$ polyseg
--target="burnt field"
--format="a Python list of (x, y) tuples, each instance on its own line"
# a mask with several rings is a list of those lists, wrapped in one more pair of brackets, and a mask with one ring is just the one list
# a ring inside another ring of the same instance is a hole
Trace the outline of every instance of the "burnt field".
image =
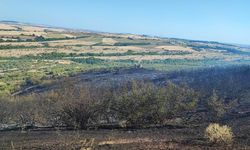
[(247, 99), (244, 97), (238, 97), (247, 93), (250, 89), (250, 85), (248, 82), (250, 75), (250, 70), (249, 65), (235, 65), (237, 66), (221, 67), (214, 67), (201, 69), (187, 70), (175, 71), (167, 72), (149, 69), (139, 68), (134, 67), (130, 68), (123, 68), (111, 70), (89, 71), (89, 72), (77, 74), (70, 77), (61, 78), (53, 81), (48, 84), (29, 86), (23, 87), (23, 89), (12, 94), (15, 95), (27, 95), (31, 93), (43, 93), (57, 89), (64, 86), (66, 82), (72, 84), (79, 86), (87, 84), (90, 84), (97, 87), (109, 87), (111, 86), (116, 87), (130, 81), (136, 81), (151, 82), (156, 85), (161, 86), (165, 85), (169, 82), (179, 85), (183, 85), (184, 84), (193, 89), (199, 92), (205, 97), (210, 95), (214, 89), (226, 99), (230, 100), (237, 99)]
[(249, 123), (250, 117), (247, 117), (243, 119), (237, 118), (233, 121), (227, 122), (228, 124), (233, 125), (234, 131), (236, 133), (233, 145), (228, 146), (212, 144), (205, 139), (203, 135), (205, 130), (206, 124), (198, 124), (194, 127), (170, 128), (158, 128), (126, 130), (92, 130), (88, 131), (82, 130), (78, 131), (46, 130), (41, 131), (37, 130), (34, 130), (22, 132), (20, 131), (4, 132), (0, 132), (0, 140), (1, 144), (0, 149), (70, 149), (96, 149), (100, 150), (119, 149), (123, 150), (132, 149), (149, 149), (147, 150), (156, 149), (154, 150), (163, 149), (161, 150), (170, 149), (191, 149), (198, 150), (209, 149), (214, 150), (237, 149), (241, 149), (248, 150), (250, 147)]
[[(169, 72), (158, 71), (139, 68), (126, 68), (112, 70), (94, 71), (75, 75), (65, 78), (61, 78), (47, 84), (24, 88), (24, 90), (17, 92), (15, 96), (11, 97), (6, 100), (2, 97), (0, 108), (1, 118), (0, 149), (119, 149), (250, 149), (250, 85), (249, 81), (250, 73), (250, 67), (246, 66), (219, 67), (196, 70)], [(232, 129), (233, 136), (230, 144), (224, 143), (212, 142), (205, 136), (205, 130), (210, 123), (217, 123), (221, 125), (226, 125)]]

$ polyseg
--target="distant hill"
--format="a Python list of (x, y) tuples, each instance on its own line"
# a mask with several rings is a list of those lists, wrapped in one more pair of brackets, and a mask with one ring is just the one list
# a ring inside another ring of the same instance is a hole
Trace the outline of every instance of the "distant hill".
[(178, 71), (192, 69), (196, 69), (219, 66), (250, 64), (250, 47), (237, 44), (229, 44), (212, 41), (189, 40), (185, 39), (171, 38), (143, 35), (124, 33), (112, 33), (56, 27), (44, 25), (39, 25), (14, 21), (0, 21), (0, 80), (0, 93), (13, 93), (17, 90), (43, 83), (54, 79), (72, 75), (82, 72), (94, 70), (113, 70), (119, 68), (141, 68), (165, 71)]

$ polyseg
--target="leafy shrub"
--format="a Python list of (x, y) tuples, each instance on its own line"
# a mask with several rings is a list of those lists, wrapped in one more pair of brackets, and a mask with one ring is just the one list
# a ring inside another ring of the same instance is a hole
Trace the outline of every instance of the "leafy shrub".
[(130, 86), (129, 84), (124, 86), (122, 90), (117, 97), (113, 107), (117, 112), (118, 117), (120, 121), (126, 121), (128, 125), (139, 125), (158, 124), (162, 124), (168, 118), (172, 118), (176, 115), (178, 115), (183, 112), (187, 110), (194, 109), (198, 100), (197, 94), (190, 89), (177, 86), (171, 83), (168, 83), (167, 86), (161, 87), (156, 86), (151, 83), (146, 83), (137, 81), (133, 81)]
[(230, 127), (226, 125), (222, 126), (218, 125), (220, 124), (214, 123), (212, 124), (211, 124), (206, 128), (205, 133), (205, 137), (209, 139), (209, 141), (214, 143), (221, 144), (231, 144), (233, 141), (233, 134)]

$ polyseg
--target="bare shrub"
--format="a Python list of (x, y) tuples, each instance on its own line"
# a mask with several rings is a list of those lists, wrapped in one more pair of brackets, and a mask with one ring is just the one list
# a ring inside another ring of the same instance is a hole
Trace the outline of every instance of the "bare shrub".
[(89, 123), (95, 118), (96, 112), (96, 106), (99, 100), (95, 100), (94, 96), (92, 95), (94, 91), (92, 92), (93, 89), (87, 85), (79, 87), (74, 86), (69, 84), (68, 83), (66, 87), (59, 90), (57, 96), (58, 94), (57, 101), (57, 112), (59, 117), (62, 122), (68, 126), (72, 126), (78, 128), (86, 128)]
[(220, 124), (214, 123), (212, 124), (211, 124), (206, 128), (205, 133), (205, 137), (209, 139), (209, 141), (214, 143), (221, 144), (231, 144), (233, 141), (233, 134), (230, 127), (226, 125), (222, 126), (218, 125)]

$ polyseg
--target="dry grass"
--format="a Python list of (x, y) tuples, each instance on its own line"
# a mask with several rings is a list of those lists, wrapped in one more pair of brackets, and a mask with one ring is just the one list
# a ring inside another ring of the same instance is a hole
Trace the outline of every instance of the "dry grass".
[(5, 30), (17, 30), (17, 28), (11, 25), (7, 24), (2, 24), (1, 22), (0, 27), (0, 29)]
[(117, 41), (111, 38), (103, 38), (102, 42), (106, 44), (113, 45), (116, 43), (117, 43)]
[(191, 52), (195, 52), (192, 48), (179, 46), (158, 46), (154, 48), (159, 49), (173, 51), (180, 51)]
[(122, 51), (123, 52), (128, 52), (126, 51), (131, 50), (137, 52), (144, 52), (148, 51), (147, 49), (137, 46), (92, 46), (92, 50), (101, 51), (105, 50), (104, 51), (112, 50), (114, 52), (118, 52)]
[[(76, 50), (75, 50), (76, 48), (72, 46), (64, 48), (57, 49), (59, 48), (46, 48), (42, 47), (29, 49), (30, 48), (16, 49), (2, 50), (0, 54), (0, 57), (18, 57), (28, 55), (34, 55), (46, 53), (56, 52), (69, 54), (70, 53), (74, 53), (78, 54), (85, 53), (95, 53), (97, 54), (102, 53), (106, 54), (111, 53), (123, 53), (128, 51), (126, 50), (122, 50), (118, 51), (114, 50), (103, 50), (101, 49), (99, 50), (87, 48), (80, 48)], [(36, 45), (36, 43), (34, 43), (34, 46), (39, 46), (41, 45)], [(32, 46), (31, 44), (30, 46)]]
[(226, 125), (222, 126), (218, 125), (220, 124), (214, 123), (212, 124), (211, 124), (206, 128), (205, 133), (205, 137), (208, 138), (210, 142), (221, 144), (231, 144), (233, 141), (233, 136), (232, 129), (228, 126)]
[(22, 30), (30, 32), (45, 32), (43, 31), (47, 28), (33, 26), (19, 26), (23, 29)]
[(55, 62), (59, 63), (57, 64), (69, 65), (73, 62), (69, 60), (59, 60)]
[(139, 143), (152, 142), (153, 142), (153, 139), (147, 138), (135, 138), (133, 139), (118, 139), (105, 141), (99, 142), (98, 146), (99, 145), (110, 145), (125, 144)]
[(143, 60), (156, 60), (173, 59), (204, 59), (204, 57), (209, 58), (216, 58), (220, 57), (221, 58), (223, 56), (216, 54), (218, 53), (197, 53), (193, 54), (179, 55), (143, 55), (135, 55), (119, 56), (111, 56), (105, 57), (107, 56), (101, 57), (95, 57), (97, 58), (109, 60), (134, 60), (138, 61)]
[(5, 45), (14, 46), (42, 46), (42, 43), (38, 42), (3, 42), (5, 43), (0, 43), (0, 47), (1, 45), (4, 46), (4, 45), (7, 46)]
[(38, 48), (36, 49), (18, 49), (6, 50), (2, 50), (0, 54), (0, 57), (19, 57), (29, 55), (35, 55), (44, 53), (59, 52), (57, 49), (49, 48)]
[(75, 38), (77, 37), (71, 34), (61, 34), (65, 37), (71, 38)]
[(65, 30), (64, 29), (54, 28), (50, 28), (39, 26), (34, 26), (24, 25), (19, 26), (23, 29), (22, 30), (30, 32), (44, 32), (42, 31), (47, 30), (57, 32), (64, 32)]
[(95, 42), (80, 40), (61, 40), (59, 41), (54, 41), (48, 42), (49, 46), (53, 46), (51, 47), (58, 46), (65, 46), (80, 45), (85, 45), (89, 46), (97, 43)]
[(0, 36), (19, 36), (23, 35), (30, 36), (34, 35), (37, 36), (42, 36), (48, 34), (46, 32), (38, 31), (39, 32), (31, 31), (0, 31)]

